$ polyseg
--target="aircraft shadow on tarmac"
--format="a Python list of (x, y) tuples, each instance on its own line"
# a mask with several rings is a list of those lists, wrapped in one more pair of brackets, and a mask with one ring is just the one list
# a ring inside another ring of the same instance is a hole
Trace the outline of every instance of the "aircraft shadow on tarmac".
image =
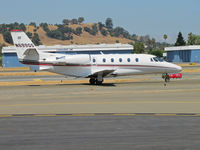
[[(164, 82), (160, 82), (154, 81), (155, 82), (151, 81), (146, 82), (142, 81), (144, 82), (128, 82), (114, 83), (104, 83), (100, 85), (92, 85), (88, 83), (83, 83), (69, 84), (55, 84), (53, 85), (59, 86), (63, 86), (78, 85), (92, 86), (96, 86), (109, 87), (116, 87), (117, 85), (124, 84), (138, 84), (136, 85), (141, 84), (141, 85), (146, 84), (164, 84)], [(35, 87), (40, 86), (53, 86), (51, 85), (41, 85), (37, 84), (39, 85), (28, 85), (26, 86), (31, 86)]]
[(57, 84), (55, 85), (60, 86), (73, 85), (81, 85), (94, 86), (117, 86), (113, 83), (104, 83), (100, 85), (92, 85), (88, 83), (81, 83), (79, 84)]

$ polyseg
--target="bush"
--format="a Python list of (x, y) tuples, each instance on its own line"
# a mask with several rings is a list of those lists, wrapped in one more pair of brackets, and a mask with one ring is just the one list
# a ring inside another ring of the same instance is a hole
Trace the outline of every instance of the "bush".
[(93, 28), (91, 29), (87, 27), (84, 27), (84, 31), (85, 31), (91, 34), (92, 35), (96, 35), (98, 31), (97, 26), (97, 24), (95, 24), (91, 27)]
[(77, 27), (74, 33), (74, 34), (79, 35), (83, 34), (82, 33), (82, 28), (81, 27)]
[(39, 35), (36, 33), (34, 33), (34, 35), (32, 39), (32, 41), (36, 46), (41, 45), (42, 45), (41, 40), (40, 42)]
[(102, 35), (107, 36), (108, 32), (104, 29), (102, 28), (100, 31)]

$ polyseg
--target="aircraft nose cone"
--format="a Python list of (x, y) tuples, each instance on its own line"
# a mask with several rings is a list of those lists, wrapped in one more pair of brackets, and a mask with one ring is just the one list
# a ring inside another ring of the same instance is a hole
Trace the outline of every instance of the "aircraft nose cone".
[(177, 65), (176, 64), (176, 69), (179, 73), (180, 72), (182, 71), (182, 67)]

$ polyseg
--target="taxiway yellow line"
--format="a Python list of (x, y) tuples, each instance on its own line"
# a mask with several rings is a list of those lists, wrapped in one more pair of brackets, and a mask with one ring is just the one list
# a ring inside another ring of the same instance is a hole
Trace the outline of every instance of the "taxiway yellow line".
[(28, 67), (13, 67), (15, 68), (11, 67), (13, 68), (8, 68), (0, 67), (0, 71), (29, 71), (31, 69)]

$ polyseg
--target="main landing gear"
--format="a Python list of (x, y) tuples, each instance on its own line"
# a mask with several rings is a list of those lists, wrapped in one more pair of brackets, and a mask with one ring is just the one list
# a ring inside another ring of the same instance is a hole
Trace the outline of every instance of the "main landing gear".
[(99, 78), (90, 78), (89, 82), (90, 82), (91, 85), (95, 85), (96, 84), (97, 85), (101, 85), (103, 82), (103, 78), (100, 80), (97, 79)]

